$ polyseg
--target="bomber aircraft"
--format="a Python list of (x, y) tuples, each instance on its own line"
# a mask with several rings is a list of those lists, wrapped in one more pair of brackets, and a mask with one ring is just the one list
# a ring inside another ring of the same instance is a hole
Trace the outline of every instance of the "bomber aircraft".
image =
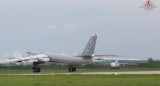
[[(88, 64), (92, 64), (94, 61), (94, 57), (99, 58), (97, 57), (107, 56), (109, 55), (94, 55), (95, 48), (97, 37), (96, 33), (95, 35), (90, 37), (90, 39), (83, 52), (81, 53), (83, 54), (72, 56), (59, 54), (44, 52), (25, 52), (29, 54), (29, 56), (18, 58), (12, 59), (8, 61), (11, 62), (18, 62), (29, 61), (33, 61), (33, 66), (32, 68), (34, 73), (40, 72), (42, 70), (38, 67), (40, 63), (41, 64), (48, 62), (52, 62), (56, 63), (65, 64), (69, 65), (68, 71), (71, 72), (75, 72), (76, 70), (76, 69), (75, 65)], [(109, 56), (111, 56), (110, 54)]]

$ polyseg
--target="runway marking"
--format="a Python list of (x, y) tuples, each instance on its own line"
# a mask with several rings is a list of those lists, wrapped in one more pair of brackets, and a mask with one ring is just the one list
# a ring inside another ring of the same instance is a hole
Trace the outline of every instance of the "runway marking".
[(23, 76), (34, 76), (41, 75), (39, 76), (44, 75), (73, 75), (77, 74), (84, 75), (115, 75), (128, 74), (160, 74), (160, 71), (130, 71), (126, 72), (91, 72), (77, 73), (76, 72), (72, 73), (46, 73), (42, 74), (44, 73), (40, 73), (34, 74), (35, 73), (31, 74), (0, 74), (2, 77), (3, 75), (10, 76), (20, 76), (18, 75)]

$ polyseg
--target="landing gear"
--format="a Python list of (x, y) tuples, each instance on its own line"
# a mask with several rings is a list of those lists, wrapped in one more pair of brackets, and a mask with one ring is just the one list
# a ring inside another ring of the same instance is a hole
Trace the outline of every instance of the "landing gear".
[(37, 73), (41, 71), (41, 69), (36, 67), (32, 67), (33, 71), (33, 73)]
[(68, 72), (76, 72), (76, 67), (72, 67), (72, 66), (68, 68)]
[(33, 73), (37, 73), (41, 71), (40, 67), (39, 69), (38, 67), (39, 63), (37, 62), (33, 62), (33, 68), (32, 66)]

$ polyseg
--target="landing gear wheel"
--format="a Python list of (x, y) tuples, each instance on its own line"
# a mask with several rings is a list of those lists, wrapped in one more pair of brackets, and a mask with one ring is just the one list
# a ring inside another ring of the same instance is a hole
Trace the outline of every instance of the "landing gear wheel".
[(41, 71), (41, 69), (39, 68), (33, 67), (32, 70), (33, 68), (33, 73), (37, 73)]
[(68, 70), (68, 72), (71, 72), (71, 67), (69, 67)]
[(37, 68), (37, 72), (40, 72), (42, 70), (39, 68)]
[(68, 72), (75, 72), (76, 71), (76, 67), (72, 67), (72, 66), (68, 68)]
[(32, 66), (33, 73), (37, 73), (41, 71), (40, 67), (39, 69), (38, 67), (39, 63), (35, 62), (33, 62), (33, 68)]
[(76, 72), (76, 67), (73, 67), (73, 72)]

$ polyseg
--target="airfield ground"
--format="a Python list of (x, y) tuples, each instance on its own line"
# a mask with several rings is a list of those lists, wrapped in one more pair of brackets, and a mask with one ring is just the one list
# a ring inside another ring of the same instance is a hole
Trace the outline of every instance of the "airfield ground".
[[(101, 67), (97, 68), (77, 68), (76, 74), (77, 73), (92, 72), (123, 72), (128, 71), (126, 72), (130, 71), (134, 71), (132, 72), (137, 71), (160, 71), (160, 67), (152, 67), (154, 68), (146, 67), (142, 68), (136, 67), (123, 67), (119, 69), (113, 69)], [(8, 67), (4, 68), (0, 68), (0, 74), (32, 74), (33, 72), (32, 73), (32, 68), (30, 67), (19, 68), (11, 67)], [(47, 73), (68, 73), (68, 69), (66, 68), (59, 68), (61, 67), (57, 68), (51, 68), (53, 67), (49, 68), (43, 67), (42, 66), (41, 71), (42, 74)]]
[[(29, 67), (27, 68), (1, 68), (0, 71), (0, 86), (159, 86), (160, 84), (160, 69), (159, 67), (151, 68), (136, 68), (138, 67), (132, 68), (128, 67), (130, 68), (124, 67), (126, 68), (121, 68), (118, 70), (114, 70), (103, 68), (97, 68), (91, 69), (93, 68), (88, 68), (78, 69), (74, 74), (70, 73), (68, 73), (66, 68), (59, 69), (43, 68), (41, 72), (42, 73), (34, 74), (33, 75), (31, 68)], [(113, 73), (116, 73), (116, 75), (113, 75)]]
[(117, 76), (109, 75), (55, 75), (37, 76), (7, 76), (1, 75), (0, 78), (0, 86), (159, 86), (160, 84), (160, 75), (154, 74), (152, 75), (115, 75)]

